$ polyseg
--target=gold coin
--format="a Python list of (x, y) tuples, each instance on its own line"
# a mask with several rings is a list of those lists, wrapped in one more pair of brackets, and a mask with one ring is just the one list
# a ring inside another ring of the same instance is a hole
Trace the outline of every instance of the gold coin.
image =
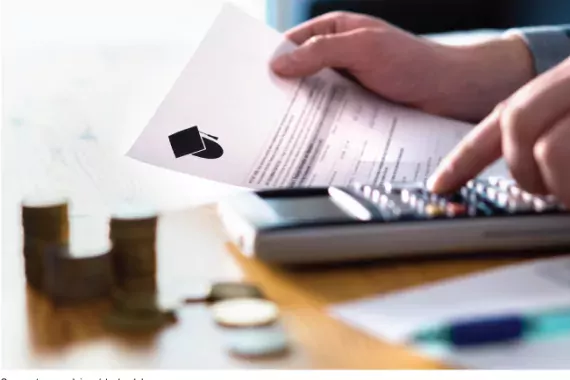
[(212, 302), (217, 302), (229, 299), (242, 298), (258, 298), (262, 299), (266, 298), (261, 289), (253, 283), (239, 282), (217, 282), (212, 285), (210, 290), (209, 301)]
[(234, 327), (249, 327), (266, 325), (276, 321), (279, 315), (279, 310), (276, 304), (267, 300), (253, 298), (249, 299), (241, 298), (236, 298), (218, 302), (211, 307), (214, 320), (219, 324), (223, 326)]

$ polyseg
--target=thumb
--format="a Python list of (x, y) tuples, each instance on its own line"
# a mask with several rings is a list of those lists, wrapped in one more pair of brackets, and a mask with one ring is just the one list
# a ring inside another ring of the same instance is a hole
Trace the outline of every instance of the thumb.
[(301, 77), (313, 75), (322, 69), (329, 67), (333, 67), (339, 69), (350, 69), (355, 62), (358, 54), (361, 54), (367, 50), (358, 48), (363, 42), (361, 36), (363, 30), (354, 30), (345, 33), (322, 35), (315, 36), (311, 38), (290, 53), (283, 54), (275, 59), (271, 62), (271, 68), (276, 74), (287, 77)]

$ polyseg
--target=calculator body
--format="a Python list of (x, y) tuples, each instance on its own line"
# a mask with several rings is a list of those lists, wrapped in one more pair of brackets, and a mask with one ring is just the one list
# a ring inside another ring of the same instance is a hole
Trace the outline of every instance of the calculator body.
[(551, 197), (537, 197), (520, 190), (512, 180), (499, 178), (472, 180), (455, 193), (442, 196), (430, 193), (422, 183), (387, 183), (380, 186), (354, 185), (347, 187), (294, 188), (262, 190), (243, 193), (218, 203), (218, 212), (227, 235), (243, 254), (266, 262), (280, 264), (305, 264), (368, 260), (411, 256), (455, 254), (506, 251), (523, 251), (570, 247), (570, 212)]

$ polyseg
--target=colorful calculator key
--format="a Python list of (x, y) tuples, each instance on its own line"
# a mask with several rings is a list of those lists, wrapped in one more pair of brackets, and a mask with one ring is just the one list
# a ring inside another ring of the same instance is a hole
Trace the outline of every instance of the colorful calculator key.
[(456, 216), (465, 215), (467, 212), (467, 208), (465, 205), (457, 203), (451, 202), (446, 205), (446, 209), (447, 215), (452, 216)]
[(537, 196), (529, 193), (518, 187), (514, 180), (496, 177), (492, 177), (486, 180), (478, 179), (470, 181), (455, 192), (448, 194), (438, 194), (430, 193), (423, 185), (416, 183), (385, 183), (378, 186), (372, 186), (360, 185), (357, 191), (361, 196), (377, 207), (384, 221), (409, 221), (439, 218), (486, 217), (515, 215), (532, 213), (559, 212), (566, 210), (551, 196)]
[(436, 204), (427, 204), (425, 208), (425, 212), (426, 216), (431, 217), (438, 217), (446, 214), (445, 209)]

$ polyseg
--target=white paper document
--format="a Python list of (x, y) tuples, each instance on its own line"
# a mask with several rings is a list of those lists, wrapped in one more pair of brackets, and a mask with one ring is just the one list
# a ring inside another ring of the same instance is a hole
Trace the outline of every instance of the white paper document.
[[(442, 323), (450, 319), (465, 318), (501, 313), (520, 312), (535, 312), (561, 307), (570, 307), (570, 257), (557, 257), (495, 269), (471, 276), (447, 280), (434, 284), (381, 296), (352, 301), (332, 306), (329, 311), (334, 317), (377, 338), (400, 344), (405, 343), (412, 334), (428, 325)], [(570, 332), (523, 343), (485, 346), (475, 349), (451, 349), (440, 347), (415, 347), (422, 353), (456, 366), (481, 369), (570, 369)]]
[(271, 72), (269, 64), (272, 57), (295, 47), (279, 33), (232, 5), (225, 5), (179, 78), (128, 153), (130, 157), (157, 166), (241, 187), (251, 188), (346, 185), (354, 181), (375, 184), (385, 181), (423, 181), (431, 174), (441, 160), (467, 132), (473, 125), (430, 115), (386, 102), (332, 70), (324, 70), (311, 77), (294, 80), (280, 78)]

